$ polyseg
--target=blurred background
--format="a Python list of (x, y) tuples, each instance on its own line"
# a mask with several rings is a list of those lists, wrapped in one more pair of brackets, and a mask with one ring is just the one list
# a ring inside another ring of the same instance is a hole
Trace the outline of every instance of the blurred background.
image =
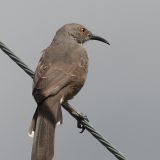
[[(159, 18), (160, 12), (160, 1), (156, 0), (123, 0), (119, 1), (115, 0), (102, 0), (98, 1), (84, 0), (79, 1), (71, 0), (66, 1), (58, 0), (40, 0), (36, 1), (28, 0), (16, 0), (12, 1), (6, 0), (1, 0), (0, 11), (0, 18), (1, 22), (0, 27), (0, 41), (4, 42), (8, 47), (28, 65), (34, 70), (41, 56), (40, 52), (50, 44), (56, 31), (64, 24), (73, 22), (83, 24), (94, 33), (107, 39), (112, 44), (109, 46), (95, 41), (89, 42), (85, 45), (87, 49), (90, 61), (89, 72), (87, 81), (84, 87), (78, 95), (70, 103), (75, 106), (77, 110), (87, 115), (92, 125), (110, 141), (114, 146), (128, 157), (128, 160), (143, 159), (147, 160), (154, 159), (159, 159), (160, 129), (159, 123), (160, 119), (160, 47), (159, 43), (160, 39), (160, 22)], [(32, 143), (32, 139), (27, 136), (27, 131), (31, 121), (32, 116), (36, 108), (36, 104), (31, 94), (32, 90), (32, 79), (22, 71), (19, 67), (0, 51), (0, 129), (0, 159), (9, 160), (26, 160), (30, 159)], [(76, 127), (76, 121), (63, 109), (64, 121), (63, 125), (57, 128), (56, 132), (55, 159), (75, 159), (77, 160), (86, 159), (112, 160), (117, 159), (110, 153), (95, 139), (86, 131), (79, 135), (79, 131)]]

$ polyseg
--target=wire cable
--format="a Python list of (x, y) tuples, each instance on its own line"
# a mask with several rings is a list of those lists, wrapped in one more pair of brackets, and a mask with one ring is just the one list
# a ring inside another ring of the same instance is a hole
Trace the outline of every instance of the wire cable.
[[(108, 141), (98, 132), (89, 124), (89, 122), (86, 117), (81, 114), (74, 109), (69, 103), (66, 102), (62, 104), (63, 108), (69, 112), (78, 122), (82, 126), (79, 128), (83, 128), (85, 129), (89, 132), (104, 146), (119, 160), (126, 160), (127, 158), (121, 153)], [(1, 50), (5, 53), (21, 68), (33, 79), (34, 77), (34, 73), (26, 64), (22, 62), (22, 60), (18, 57), (8, 48), (7, 47), (4, 43), (0, 42), (0, 46)]]

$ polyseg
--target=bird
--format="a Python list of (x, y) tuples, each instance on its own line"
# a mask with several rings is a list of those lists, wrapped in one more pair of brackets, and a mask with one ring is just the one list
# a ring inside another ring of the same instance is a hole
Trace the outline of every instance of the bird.
[(90, 40), (97, 40), (105, 43), (109, 45), (109, 42), (105, 39), (101, 37), (94, 34), (90, 31), (84, 26), (80, 24), (74, 23), (69, 23), (61, 27), (56, 33), (51, 43), (47, 48), (42, 51), (42, 55), (37, 66), (34, 77), (33, 82), (33, 87), (32, 94), (37, 104), (37, 107), (32, 119), (28, 134), (33, 137), (33, 141), (32, 150), (31, 160), (51, 160), (54, 156), (54, 149), (55, 129), (57, 124), (62, 124), (63, 119), (62, 117), (61, 104), (70, 100), (80, 91), (84, 84), (86, 80), (88, 69), (88, 57), (87, 52), (83, 45), (86, 42)]

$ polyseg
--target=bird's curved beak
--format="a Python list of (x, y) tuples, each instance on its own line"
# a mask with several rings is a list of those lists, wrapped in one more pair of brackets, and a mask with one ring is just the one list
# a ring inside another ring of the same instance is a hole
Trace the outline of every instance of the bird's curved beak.
[(105, 39), (99, 36), (92, 34), (91, 34), (89, 38), (91, 40), (97, 40), (105, 43), (109, 45), (111, 44)]

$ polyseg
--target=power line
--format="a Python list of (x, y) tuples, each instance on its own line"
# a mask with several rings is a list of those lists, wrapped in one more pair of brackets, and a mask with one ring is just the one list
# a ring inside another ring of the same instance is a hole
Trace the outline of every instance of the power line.
[[(62, 105), (64, 109), (68, 111), (78, 122), (80, 128), (82, 128), (82, 133), (85, 128), (88, 132), (89, 132), (103, 145), (119, 160), (126, 160), (126, 157), (121, 153), (109, 142), (99, 133), (89, 124), (89, 122), (86, 117), (79, 113), (68, 103), (63, 103)], [(1, 50), (7, 54), (17, 65), (21, 68), (32, 78), (34, 78), (34, 73), (26, 64), (22, 62), (22, 60), (18, 57), (9, 49), (7, 47), (4, 43), (0, 42), (0, 46)]]

